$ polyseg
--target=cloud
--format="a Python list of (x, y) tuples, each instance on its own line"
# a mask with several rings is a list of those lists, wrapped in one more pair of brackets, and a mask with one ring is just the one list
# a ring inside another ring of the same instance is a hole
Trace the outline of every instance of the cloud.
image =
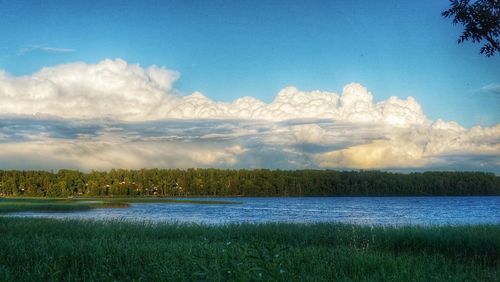
[(321, 167), (362, 168), (362, 169), (379, 168), (416, 167), (419, 167), (426, 164), (426, 160), (422, 155), (422, 148), (415, 144), (397, 144), (388, 140), (376, 140), (371, 143), (354, 146), (341, 150), (329, 152), (318, 156), (316, 160)]
[(428, 122), (418, 103), (411, 97), (405, 100), (394, 97), (375, 104), (371, 93), (361, 85), (354, 83), (345, 86), (341, 95), (332, 92), (318, 91), (304, 92), (290, 86), (280, 91), (273, 102), (268, 104), (251, 97), (240, 98), (230, 103), (215, 102), (198, 92), (185, 96), (179, 96), (172, 86), (179, 76), (177, 72), (154, 66), (143, 68), (138, 65), (131, 65), (122, 60), (105, 60), (97, 64), (75, 63), (46, 68), (29, 76), (13, 77), (5, 73), (0, 73), (0, 112), (7, 114), (29, 115), (36, 114), (46, 114), (66, 118), (88, 119), (103, 118), (131, 121), (141, 121), (173, 118), (178, 119), (240, 119), (277, 121), (310, 118), (352, 122), (373, 122), (405, 127)]
[(69, 53), (76, 52), (76, 50), (75, 49), (65, 48), (46, 47), (41, 47), (38, 49), (45, 52), (54, 53)]
[[(0, 73), (0, 113), (23, 115), (43, 114), (66, 118), (90, 119), (95, 118), (111, 118), (127, 120), (140, 120), (157, 118), (153, 114), (156, 110), (171, 93), (173, 83), (178, 77), (178, 73), (153, 66), (144, 69), (137, 65), (130, 65), (122, 60), (106, 60), (94, 65), (90, 65), (83, 63), (72, 63), (49, 68), (45, 68), (29, 76), (13, 77), (5, 73)], [(176, 98), (171, 95), (172, 99)]]
[(497, 84), (493, 83), (482, 87), (481, 90), (481, 92), (486, 93), (497, 95), (500, 95), (500, 84)]
[[(500, 160), (500, 125), (485, 128), (477, 126), (467, 130), (454, 122), (446, 122), (439, 120), (427, 126), (417, 126), (401, 129), (389, 128), (384, 132), (385, 137), (361, 144), (323, 154), (317, 156), (317, 161), (321, 167), (378, 168), (384, 169), (405, 167), (412, 168), (440, 165), (443, 169), (452, 163), (444, 161), (452, 156), (481, 155), (487, 157), (488, 167), (498, 169), (496, 165)], [(462, 158), (464, 167), (467, 163), (466, 158)]]
[(71, 53), (76, 52), (76, 49), (66, 48), (51, 47), (39, 45), (31, 45), (24, 47), (20, 48), (18, 52), (18, 56), (24, 55), (31, 52), (38, 51), (49, 53), (58, 54)]
[(16, 142), (0, 144), (0, 168), (17, 168), (32, 169), (39, 168), (41, 163), (45, 163), (45, 169), (72, 168), (87, 169), (106, 169), (120, 167), (134, 169), (149, 167), (174, 167), (178, 168), (199, 167), (228, 167), (236, 163), (238, 155), (244, 153), (245, 149), (238, 145), (224, 146), (227, 144), (219, 144), (212, 142), (184, 142), (176, 140), (130, 140), (123, 136), (108, 133), (104, 133), (96, 138), (57, 139), (49, 138), (40, 138), (36, 140), (27, 142)]
[(283, 88), (270, 104), (251, 97), (243, 97), (229, 103), (215, 102), (199, 92), (182, 96), (173, 85), (179, 77), (178, 72), (155, 66), (143, 67), (118, 60), (103, 60), (96, 64), (74, 63), (45, 68), (29, 76), (13, 76), (0, 71), (0, 168), (40, 168), (53, 169), (64, 168), (95, 169), (156, 167), (305, 168), (352, 168), (401, 170), (450, 169), (485, 170), (500, 173), (500, 126), (464, 128), (457, 122), (428, 119), (415, 99), (393, 97), (377, 102), (366, 88), (356, 83), (347, 84), (340, 94), (324, 91), (302, 91), (294, 87)]
[(151, 167), (233, 167), (304, 168), (410, 169), (435, 168), (445, 169), (474, 168), (499, 172), (500, 154), (500, 125), (493, 127), (476, 127), (466, 129), (453, 122), (436, 121), (428, 125), (419, 125), (407, 128), (359, 123), (343, 123), (329, 120), (294, 120), (283, 122), (239, 120), (166, 120), (135, 122), (96, 120), (28, 119), (4, 119), (0, 122), (0, 168), (19, 168), (15, 165), (24, 164), (24, 168), (37, 168), (45, 161), (46, 169), (57, 169), (63, 167), (86, 169), (106, 169), (120, 167), (132, 168)]

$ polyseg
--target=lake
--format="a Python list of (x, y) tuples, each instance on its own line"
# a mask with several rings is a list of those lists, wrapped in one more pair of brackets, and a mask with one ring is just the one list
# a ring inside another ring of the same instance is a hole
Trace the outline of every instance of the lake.
[(240, 202), (242, 204), (200, 204), (178, 203), (132, 203), (129, 208), (109, 208), (78, 212), (44, 213), (25, 212), (12, 214), (10, 216), (113, 220), (145, 221), (158, 222), (177, 222), (210, 224), (282, 222), (304, 223), (321, 222), (336, 222), (369, 225), (433, 225), (492, 224), (500, 224), (500, 196), (468, 196), (466, 197), (291, 197), (269, 198), (216, 198), (220, 200)]

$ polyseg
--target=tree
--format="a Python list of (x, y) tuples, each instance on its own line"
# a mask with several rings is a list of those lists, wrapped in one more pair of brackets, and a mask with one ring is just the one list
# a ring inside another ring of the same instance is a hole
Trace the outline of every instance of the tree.
[(458, 44), (470, 40), (475, 43), (486, 41), (484, 45), (480, 48), (480, 53), (490, 57), (500, 52), (500, 0), (450, 0), (451, 6), (448, 10), (441, 13), (446, 18), (453, 18), (453, 24), (462, 23), (464, 26), (464, 31), (458, 40)]

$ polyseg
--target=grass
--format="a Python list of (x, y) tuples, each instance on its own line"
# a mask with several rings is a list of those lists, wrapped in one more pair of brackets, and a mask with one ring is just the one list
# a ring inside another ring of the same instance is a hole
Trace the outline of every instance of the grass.
[(218, 200), (205, 200), (183, 199), (159, 198), (148, 198), (144, 197), (140, 198), (118, 198), (108, 197), (104, 198), (90, 197), (85, 198), (0, 198), (0, 213), (19, 212), (28, 211), (35, 212), (39, 211), (50, 212), (66, 212), (88, 210), (98, 208), (124, 208), (128, 207), (130, 203), (167, 203), (210, 204), (239, 204), (239, 202), (224, 201)]
[(244, 281), (481, 281), (498, 281), (500, 276), (500, 225), (449, 227), (367, 227), (337, 224), (276, 224), (207, 226), (203, 225), (132, 223), (114, 221), (104, 222), (0, 217), (0, 281), (44, 281), (48, 280), (91, 281), (219, 281), (223, 280)]
[(34, 212), (66, 212), (88, 210), (96, 208), (110, 208), (129, 207), (126, 202), (97, 201), (79, 201), (67, 199), (42, 199), (31, 198), (27, 199), (23, 198), (4, 198), (0, 200), (0, 213), (21, 212), (29, 211)]
[[(0, 281), (227, 281), (470, 281), (500, 281), (500, 225), (412, 227), (371, 227), (340, 224), (241, 224), (210, 226), (203, 225), (135, 223), (116, 221), (90, 221), (23, 218), (14, 218), (3, 216), (0, 220)], [(0, 200), (0, 213), (26, 211), (71, 211), (90, 209), (98, 207), (125, 207), (132, 202), (171, 202), (172, 199), (152, 198), (80, 198), (76, 199), (4, 198)], [(198, 203), (199, 200), (174, 200), (173, 203)]]
[(88, 200), (90, 201), (98, 199), (108, 202), (115, 202), (138, 203), (177, 203), (200, 204), (241, 204), (241, 202), (233, 201), (216, 200), (208, 199), (198, 200), (200, 199), (188, 199), (190, 198), (182, 199), (171, 198), (153, 197), (109, 197), (103, 198), (87, 197), (85, 198), (75, 198), (75, 200)]

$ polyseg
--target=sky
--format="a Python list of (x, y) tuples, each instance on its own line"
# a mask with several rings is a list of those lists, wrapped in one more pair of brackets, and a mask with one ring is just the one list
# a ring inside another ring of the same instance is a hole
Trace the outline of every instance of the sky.
[(480, 44), (456, 44), (462, 29), (440, 15), (448, 6), (448, 1), (293, 1), (0, 1), (0, 169), (56, 169), (60, 168), (93, 169), (156, 167), (188, 167), (384, 169), (400, 171), (441, 170), (475, 170), (500, 172), (500, 56), (488, 58), (479, 54)]

